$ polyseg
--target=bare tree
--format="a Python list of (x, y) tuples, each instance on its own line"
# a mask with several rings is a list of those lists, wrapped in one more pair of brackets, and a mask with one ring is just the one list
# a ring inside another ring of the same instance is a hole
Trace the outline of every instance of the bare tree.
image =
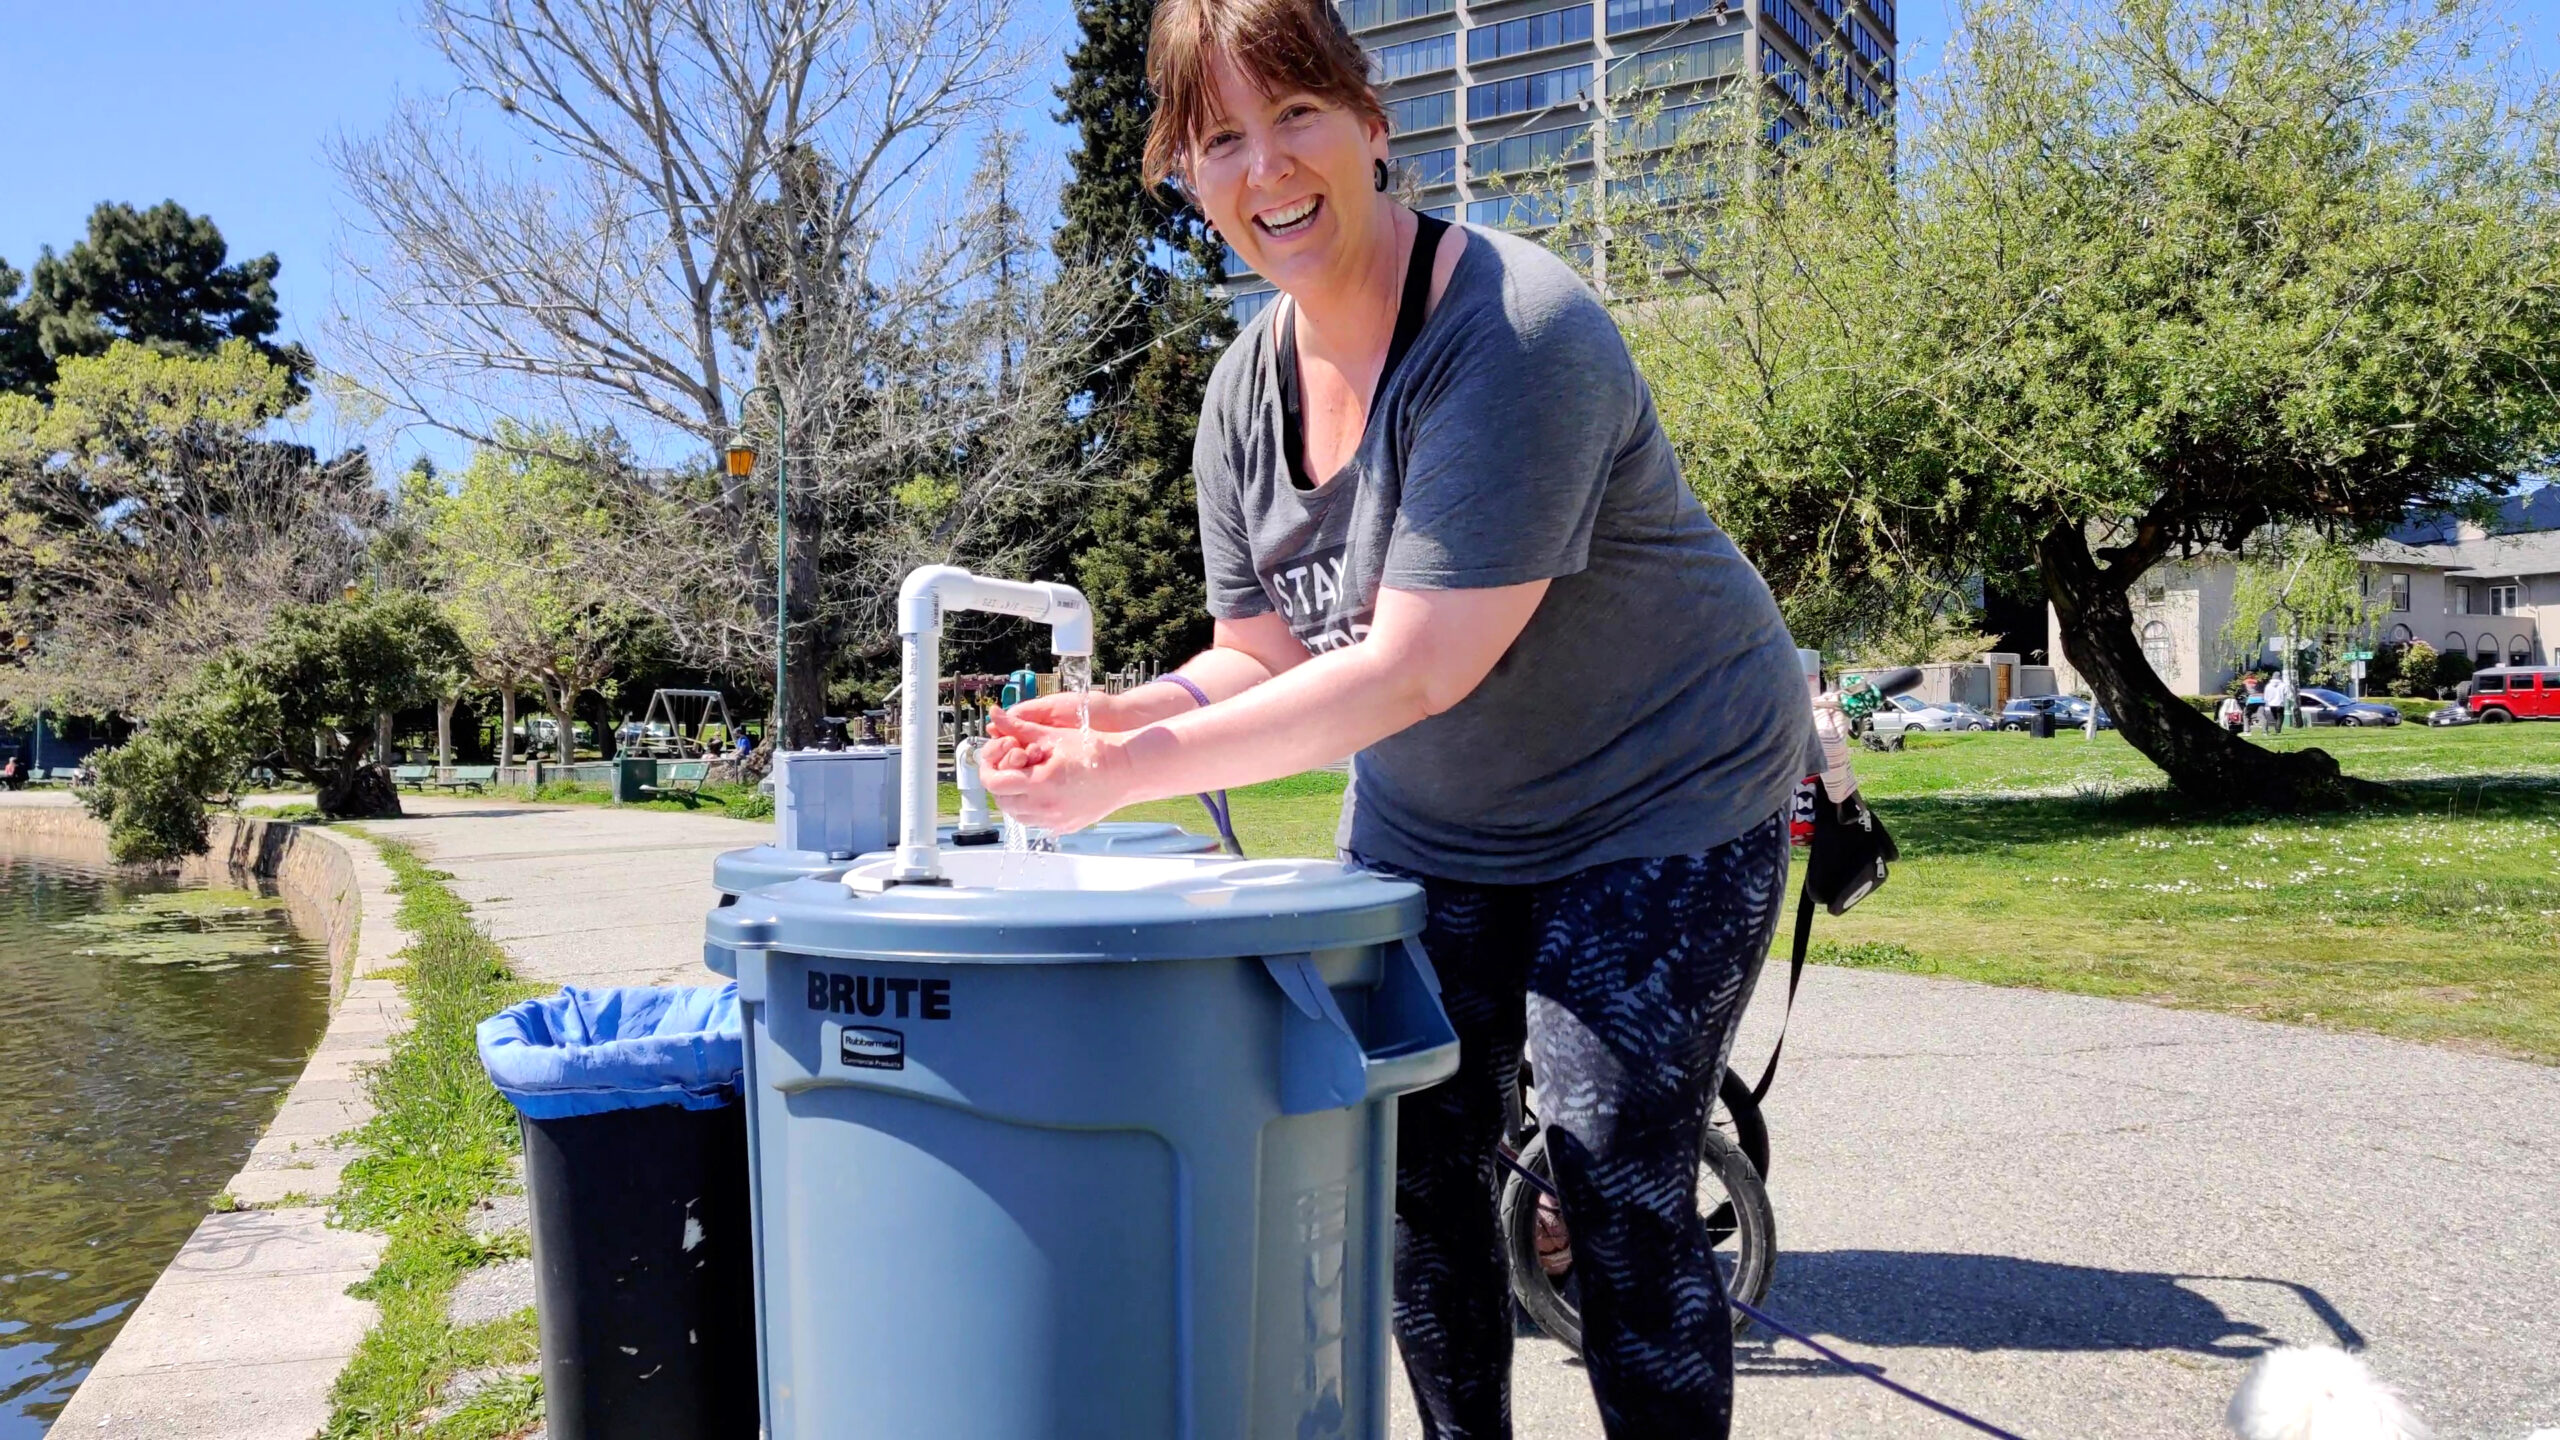
[(1078, 456), (1041, 451), (1030, 407), (1052, 402), (1021, 362), (1050, 365), (1087, 330), (1060, 316), (1043, 342), (1017, 327), (987, 343), (985, 315), (1014, 307), (1016, 246), (986, 244), (982, 207), (939, 202), (933, 184), (987, 128), (1026, 73), (1007, 0), (428, 0), (425, 20), (467, 97), (494, 105), (525, 147), (523, 164), (497, 165), (474, 151), (435, 107), (411, 102), (380, 136), (335, 146), (335, 167), (381, 243), (378, 257), (350, 263), (363, 291), (337, 327), (362, 383), (390, 405), (489, 444), (501, 441), (496, 416), (533, 407), (574, 431), (641, 430), (705, 460), (731, 437), (749, 389), (770, 387), (745, 418), (760, 432), (764, 474), (736, 479), (709, 465), (629, 469), (622, 498), (624, 553), (601, 557), (665, 626), (686, 661), (745, 674), (772, 661), (772, 467), (790, 460), (792, 737), (808, 736), (820, 707), (824, 641), (843, 632), (818, 586), (824, 556), (832, 592), (846, 579), (830, 539), (848, 525), (958, 546), (988, 506), (912, 483), (970, 459), (972, 498), (1075, 471)]

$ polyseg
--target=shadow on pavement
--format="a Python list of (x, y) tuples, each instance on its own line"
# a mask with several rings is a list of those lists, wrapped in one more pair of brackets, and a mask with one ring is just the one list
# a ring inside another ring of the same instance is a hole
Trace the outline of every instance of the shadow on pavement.
[[(1953, 1348), (1971, 1351), (2184, 1351), (2229, 1358), (2248, 1358), (2294, 1337), (2274, 1337), (2258, 1324), (2233, 1318), (2188, 1282), (2273, 1286), (2294, 1296), (2343, 1349), (2360, 1349), (2364, 1338), (2337, 1308), (2310, 1286), (2259, 1277), (2127, 1272), (1993, 1255), (1860, 1250), (1785, 1253), (1766, 1307), (1773, 1316), (1810, 1334), (1864, 1346)], [(1744, 1369), (1756, 1373), (1798, 1373), (1801, 1365), (1766, 1353), (1765, 1336), (1744, 1351)]]

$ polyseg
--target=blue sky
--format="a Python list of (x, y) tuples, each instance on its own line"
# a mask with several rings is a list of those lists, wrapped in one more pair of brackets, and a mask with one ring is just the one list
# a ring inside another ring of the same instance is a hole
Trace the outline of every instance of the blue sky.
[[(414, 29), (406, 4), (360, 0), (0, 0), (0, 31), (12, 60), (8, 84), (0, 87), (0, 255), (25, 271), (41, 245), (69, 246), (96, 202), (112, 198), (147, 205), (169, 198), (216, 219), (236, 255), (278, 253), (286, 333), (327, 359), (324, 322), (341, 202), (321, 151), (330, 135), (378, 127), (399, 91), (434, 93), (447, 83), (440, 61)], [(1902, 47), (1908, 74), (1932, 70), (1948, 28), (1949, 0), (1904, 0)], [(2534, 62), (2560, 69), (2560, 0), (2520, 0), (2511, 10)], [(1065, 136), (1048, 120), (1056, 64), (1025, 95), (1019, 123), (1044, 147), (1062, 148)], [(1024, 0), (1037, 31), (1063, 36), (1072, 26), (1065, 0)], [(427, 442), (445, 459), (457, 453), (449, 443)]]

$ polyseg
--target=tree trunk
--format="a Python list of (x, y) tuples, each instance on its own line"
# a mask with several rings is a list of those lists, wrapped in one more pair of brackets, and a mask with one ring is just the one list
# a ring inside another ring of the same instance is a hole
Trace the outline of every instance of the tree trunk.
[(376, 715), (373, 754), (383, 763), (389, 763), (394, 748), (395, 730), (395, 718), (393, 712), (385, 711)]
[(797, 484), (790, 509), (791, 524), (789, 605), (788, 712), (780, 731), (786, 749), (810, 748), (818, 742), (825, 712), (824, 663), (819, 628), (809, 616), (820, 584), (818, 558), (825, 522), (824, 509)]
[(564, 768), (574, 764), (574, 697), (556, 686), (548, 688), (547, 696), (557, 732), (556, 737), (559, 762)]
[[(315, 775), (315, 804), (325, 819), (399, 818), (403, 812), (397, 789), (389, 770), (369, 759), (368, 748), (360, 734), (343, 736), (343, 749), (335, 759), (319, 761)], [(377, 721), (377, 736), (387, 721), (385, 717)]]
[(451, 767), (453, 763), (452, 724), (454, 714), (459, 702), (459, 696), (450, 695), (439, 698), (437, 705), (437, 763), (440, 769)]
[(2178, 791), (2221, 804), (2287, 809), (2343, 802), (2364, 787), (2341, 774), (2336, 760), (2323, 750), (2273, 751), (2231, 734), (2169, 689), (2140, 647), (2126, 593), (2146, 565), (2129, 559), (2101, 567), (2078, 526), (2056, 526), (2038, 545), (2045, 587), (2059, 622), (2065, 656), (2088, 682), (2130, 744), (2159, 767)]
[(498, 749), (498, 764), (502, 767), (512, 766), (514, 762), (512, 746), (517, 722), (517, 696), (512, 686), (501, 688), (501, 727)]

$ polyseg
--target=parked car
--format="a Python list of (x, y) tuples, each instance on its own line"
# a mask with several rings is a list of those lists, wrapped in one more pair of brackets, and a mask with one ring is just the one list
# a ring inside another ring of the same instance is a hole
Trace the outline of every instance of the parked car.
[(2496, 667), (2475, 672), (2471, 678), (2468, 708), (2483, 723), (2498, 723), (2521, 719), (2560, 719), (2560, 670), (2541, 670), (2518, 667)]
[[(1996, 728), (2005, 731), (2025, 731), (2029, 728), (2037, 709), (2051, 707), (2056, 728), (2085, 728), (2093, 702), (2074, 696), (2037, 696), (2012, 698), (2000, 713)], [(2098, 729), (2106, 730), (2115, 728), (2111, 718), (2102, 707), (2097, 707)]]
[(2429, 727), (2444, 727), (2473, 725), (2479, 723), (2479, 719), (2463, 704), (2448, 704), (2432, 712), (2425, 721)]
[(1991, 718), (1976, 708), (1962, 702), (1923, 701), (1907, 694), (1889, 697), (1889, 707), (1874, 718), (1879, 731), (1919, 730), (1929, 732), (1953, 732), (1986, 731), (1994, 728)]
[(2402, 714), (2397, 707), (2384, 702), (2354, 699), (2338, 691), (2316, 687), (2306, 687), (2298, 692), (2297, 701), (2304, 726), (2331, 726), (2354, 727), (2396, 726), (2402, 722)]

